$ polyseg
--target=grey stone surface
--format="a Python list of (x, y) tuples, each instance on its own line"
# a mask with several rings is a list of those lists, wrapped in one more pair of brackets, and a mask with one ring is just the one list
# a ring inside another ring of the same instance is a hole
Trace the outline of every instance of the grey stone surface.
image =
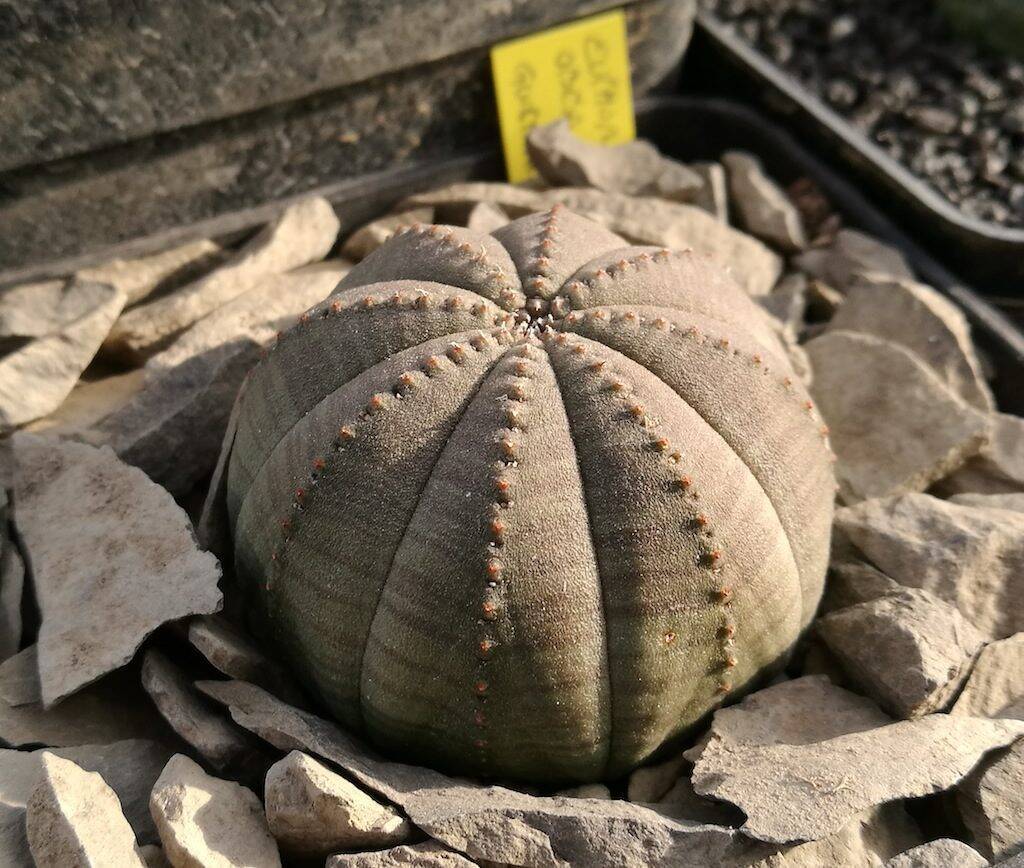
[(20, 644), (22, 631), (22, 623), (21, 606), (25, 575), (24, 563), (20, 553), (12, 541), (3, 539), (6, 529), (0, 527), (0, 606), (0, 660), (8, 657), (16, 652)]
[(11, 287), (0, 292), (0, 337), (42, 337), (58, 332), (88, 314), (108, 300), (112, 294), (105, 281), (83, 280), (57, 280)]
[(756, 839), (780, 843), (819, 839), (838, 831), (863, 810), (898, 799), (924, 795), (948, 789), (964, 778), (988, 752), (1010, 744), (1024, 733), (1024, 721), (999, 721), (934, 714), (911, 721), (901, 721), (880, 727), (817, 738), (801, 724), (795, 728), (796, 739), (769, 730), (756, 740), (739, 740), (718, 726), (719, 711), (708, 738), (690, 753), (695, 761), (693, 779), (695, 792), (734, 803), (748, 817), (740, 830)]
[(952, 503), (962, 505), (998, 509), (1005, 509), (1019, 512), (1024, 511), (1024, 492), (1012, 492), (1000, 494), (984, 494), (968, 492), (952, 495), (947, 499)]
[(922, 838), (920, 831), (899, 802), (865, 810), (838, 831), (822, 839), (784, 848), (779, 853), (753, 864), (758, 868), (841, 868), (857, 866), (880, 866), (882, 862), (900, 851), (917, 844)]
[(140, 844), (157, 840), (156, 830), (148, 806), (150, 792), (172, 751), (158, 743), (141, 739), (134, 739), (106, 744), (90, 744), (69, 748), (50, 748), (31, 751), (0, 750), (0, 863), (7, 868), (32, 868), (24, 821), (26, 805), (42, 774), (42, 758), (45, 753), (68, 759), (86, 771), (98, 773), (117, 796), (124, 814)]
[(41, 702), (41, 689), (38, 668), (37, 646), (33, 644), (5, 660), (0, 666), (0, 698), (11, 707)]
[(407, 197), (405, 206), (436, 205), (438, 214), (443, 216), (445, 208), (466, 208), (482, 201), (492, 202), (502, 207), (513, 217), (549, 208), (559, 203), (602, 224), (634, 244), (658, 246), (681, 250), (688, 248), (717, 260), (749, 294), (758, 296), (769, 293), (782, 271), (782, 259), (758, 240), (721, 222), (697, 206), (650, 197), (635, 197), (585, 188), (559, 188), (540, 190), (502, 183), (473, 182), (456, 184)]
[(1007, 750), (994, 753), (957, 787), (956, 803), (962, 818), (971, 835), (971, 843), (987, 858), (997, 862), (1024, 851), (1024, 741), (1018, 741)]
[(486, 202), (482, 202), (472, 208), (467, 216), (466, 227), (482, 234), (489, 234), (510, 222), (508, 215), (498, 206)]
[(264, 792), (265, 809), (270, 830), (284, 852), (299, 856), (324, 857), (336, 852), (381, 849), (401, 844), (411, 836), (413, 830), (407, 820), (393, 808), (376, 800), (343, 777), (301, 751), (293, 751), (268, 769)]
[(215, 612), (223, 599), (217, 585), (221, 570), (214, 557), (197, 549), (189, 520), (167, 492), (105, 450), (20, 432), (13, 437), (17, 469), (14, 487), (17, 525), (32, 562), (35, 589), (42, 615), (38, 641), (39, 670), (44, 704), (51, 705), (128, 662), (147, 635), (165, 622), (191, 614)]
[(270, 834), (260, 801), (252, 791), (238, 784), (207, 775), (195, 762), (178, 753), (170, 759), (153, 788), (150, 807), (167, 858), (175, 868), (280, 868), (281, 863), (277, 846)]
[(950, 301), (932, 288), (910, 280), (869, 273), (855, 277), (847, 292), (846, 299), (828, 325), (829, 330), (845, 330), (865, 333), (903, 346), (931, 367), (954, 393), (979, 410), (991, 411), (995, 402), (984, 378), (971, 338), (969, 326), (963, 313)]
[(690, 203), (702, 208), (723, 223), (729, 223), (728, 192), (728, 186), (726, 173), (724, 168), (719, 162), (696, 162), (689, 166), (702, 179), (702, 188), (694, 194)]
[(954, 394), (922, 360), (899, 345), (864, 334), (848, 331), (830, 331), (805, 345), (815, 377), (810, 390), (829, 429), (830, 442), (838, 460), (836, 471), (842, 499), (848, 503), (902, 492), (923, 490), (960, 466), (987, 442), (991, 426), (989, 418)]
[(137, 368), (126, 372), (102, 376), (96, 379), (80, 379), (67, 397), (54, 411), (24, 427), (26, 431), (60, 437), (88, 440), (83, 434), (99, 424), (102, 420), (129, 403), (143, 388), (145, 377), (145, 369)]
[(819, 616), (825, 615), (831, 612), (901, 592), (904, 587), (869, 564), (859, 562), (831, 564), (826, 582), (826, 589), (819, 612)]
[(993, 718), (1012, 718), (1024, 720), (1024, 631), (989, 644), (981, 651), (966, 683), (950, 713), (956, 715), (982, 716)]
[(815, 629), (857, 685), (889, 712), (898, 718), (913, 718), (945, 709), (967, 678), (974, 657), (986, 640), (952, 605), (921, 589), (904, 589), (899, 592), (841, 609), (818, 620)]
[[(320, 56), (287, 44), (289, 29), (273, 25), (242, 54), (258, 61), (258, 73), (269, 87), (267, 108), (249, 112), (232, 99), (228, 113), (246, 112), (195, 128), (191, 121), (155, 138), (125, 144), (112, 153), (84, 155), (64, 163), (58, 175), (28, 169), (9, 171), (2, 180), (12, 195), (0, 209), (0, 260), (11, 269), (0, 282), (36, 280), (42, 264), (89, 251), (90, 265), (110, 258), (109, 245), (258, 206), (372, 172), (453, 155), (454, 151), (495, 145), (498, 136), (487, 48), (473, 48), (432, 66), (404, 68), (382, 80), (360, 80), (341, 89), (322, 91), (291, 105), (277, 78), (288, 71), (266, 61), (267, 52), (286, 51), (289, 58), (315, 64)], [(676, 0), (639, 0), (627, 6), (634, 90), (640, 96), (677, 64), (692, 29), (693, 3)], [(525, 2), (474, 4), (451, 16), (447, 7), (418, 2), (431, 22), (441, 23), (449, 34), (472, 33), (476, 45), (486, 45), (515, 21)], [(229, 93), (239, 76), (245, 79), (245, 58), (223, 70), (224, 47), (235, 43), (234, 33), (208, 55), (217, 59), (204, 84)], [(524, 0), (534, 11), (517, 22), (524, 32), (572, 13), (564, 7)], [(182, 97), (189, 102), (199, 99), (190, 72), (208, 61), (206, 49), (190, 38), (181, 43), (198, 52), (180, 69), (190, 71)], [(373, 30), (396, 14), (394, 4), (375, 0), (369, 22), (352, 8), (360, 33), (368, 22)], [(244, 35), (249, 20), (278, 15), (243, 4), (247, 12), (229, 25)], [(315, 16), (318, 39), (330, 34), (331, 52), (347, 42), (347, 30), (325, 28)], [(391, 67), (396, 52), (377, 47), (369, 48), (375, 64), (361, 66), (368, 77), (379, 61)], [(370, 219), (389, 204), (384, 190), (375, 208), (353, 218), (356, 225)], [(195, 21), (175, 16), (175, 29), (204, 32)], [(164, 61), (176, 53), (160, 40), (150, 46)], [(74, 100), (96, 91), (73, 89), (64, 96)], [(145, 64), (141, 75), (160, 77), (160, 68)], [(139, 107), (146, 114), (163, 108), (144, 101)], [(614, 4), (591, 0), (584, 7), (593, 10)], [(412, 189), (407, 183), (390, 194), (396, 198)], [(99, 40), (118, 37), (105, 35), (105, 21), (96, 32)], [(42, 0), (21, 0), (27, 6), (43, 8)], [(57, 273), (72, 271), (88, 264), (82, 261)], [(233, 230), (254, 224), (232, 220)], [(417, 55), (400, 51), (403, 64)], [(62, 6), (80, 7), (76, 0), (62, 0)], [(414, 13), (408, 23), (422, 34)], [(197, 230), (210, 238), (222, 232)], [(439, 184), (436, 175), (420, 182)], [(131, 57), (133, 48), (113, 60)], [(199, 235), (177, 235), (176, 242)], [(117, 101), (104, 107), (117, 112)], [(19, 59), (13, 65), (24, 76)]]
[(293, 0), (272, 7), (236, 1), (195, 8), (187, 18), (170, 8), (145, 7), (132, 13), (116, 5), (102, 8), (74, 0), (63, 0), (55, 10), (32, 0), (20, 0), (6, 11), (5, 25), (20, 28), (0, 66), (0, 87), (9, 93), (8, 126), (0, 140), (4, 154), (0, 169), (57, 157), (287, 101), (498, 41), (613, 5), (607, 0), (579, 0), (557, 6), (535, 0), (476, 3), (453, 15), (451, 7), (415, 0), (394, 4), (367, 0), (318, 11)]
[(399, 866), (416, 866), (416, 868), (468, 868), (478, 864), (432, 840), (421, 844), (400, 846), (381, 851), (350, 854), (338, 854), (330, 857), (326, 863), (326, 868), (399, 868)]
[(412, 822), (432, 837), (476, 860), (555, 868), (576, 864), (595, 866), (648, 865), (681, 868), (756, 859), (766, 851), (727, 828), (694, 824), (629, 802), (535, 797), (497, 786), (488, 787), (445, 776), (429, 769), (383, 760), (332, 723), (284, 704), (259, 688), (242, 682), (206, 682), (196, 685), (213, 698), (227, 705), (236, 721), (282, 750), (302, 750), (338, 765), (362, 785), (402, 807)]
[(986, 494), (1015, 494), (1024, 493), (1024, 419), (1010, 414), (996, 413), (990, 442), (984, 446), (979, 454), (971, 459), (950, 476), (940, 482), (938, 488), (944, 494), (967, 492)]
[(137, 360), (152, 354), (157, 348), (207, 315), (256, 287), (265, 279), (322, 259), (334, 244), (340, 225), (331, 205), (321, 197), (309, 197), (291, 205), (274, 221), (266, 226), (229, 261), (199, 280), (169, 295), (131, 309), (115, 323), (103, 345), (104, 352)]
[(348, 269), (347, 262), (332, 261), (265, 278), (240, 295), (204, 317), (168, 347), (148, 360), (142, 389), (121, 406), (81, 436), (90, 442), (110, 445), (124, 461), (138, 467), (177, 496), (186, 493), (215, 466), (234, 397), (247, 373), (258, 359), (261, 349), (273, 341), (278, 332), (291, 326), (301, 313), (328, 295)]
[(75, 302), (76, 317), (66, 322), (55, 322), (55, 329), (26, 343), (0, 359), (0, 431), (28, 423), (56, 409), (72, 390), (81, 374), (92, 360), (124, 305), (126, 297), (118, 291), (102, 284), (88, 284), (82, 290), (87, 299), (78, 298)]
[(71, 761), (45, 752), (42, 758), (40, 779), (28, 801), (26, 811), (26, 832), (31, 853), (37, 868), (143, 868), (144, 864), (137, 853), (134, 832), (124, 816), (117, 796), (98, 774), (81, 769)]
[(953, 504), (925, 494), (911, 494), (871, 500), (836, 511), (835, 526), (878, 568), (903, 586), (923, 588), (957, 607), (963, 616), (989, 638), (1003, 638), (1024, 630), (1024, 610), (1018, 603), (1024, 593), (1024, 514), (1011, 511)]
[(93, 267), (77, 271), (76, 278), (110, 285), (124, 293), (128, 305), (138, 303), (152, 294), (171, 290), (199, 277), (202, 273), (220, 264), (227, 254), (218, 243), (207, 239), (200, 239), (172, 247), (149, 256), (132, 259), (117, 258)]
[(341, 254), (344, 258), (353, 262), (359, 262), (389, 239), (397, 229), (418, 224), (429, 224), (434, 222), (433, 208), (422, 207), (382, 216), (359, 228), (346, 239), (341, 249)]
[(630, 774), (627, 785), (627, 797), (629, 801), (640, 803), (650, 803), (659, 801), (672, 789), (679, 777), (688, 770), (688, 763), (681, 753), (669, 759), (658, 763), (640, 767)]
[(801, 254), (793, 261), (797, 268), (839, 290), (845, 291), (860, 274), (874, 273), (891, 276), (896, 278), (914, 280), (914, 275), (901, 252), (863, 232), (851, 229), (841, 229), (829, 247), (811, 249)]
[(608, 146), (585, 141), (574, 134), (566, 118), (536, 127), (527, 135), (527, 150), (534, 165), (544, 180), (551, 185), (592, 187), (606, 192), (645, 196), (655, 196), (682, 202), (690, 201), (703, 187), (702, 179), (686, 166), (663, 156), (652, 143), (640, 139), (617, 145)]
[(49, 709), (38, 703), (12, 706), (0, 698), (0, 742), (13, 747), (44, 745), (60, 747), (103, 743), (136, 738), (163, 738), (168, 734), (166, 727), (139, 685), (136, 672), (122, 671), (113, 674), (67, 698)]
[(195, 618), (188, 625), (188, 641), (219, 671), (231, 678), (249, 682), (262, 687), (281, 699), (292, 704), (303, 704), (304, 700), (296, 684), (295, 676), (278, 662), (266, 654), (247, 636), (230, 625), (222, 616), (207, 616)]
[(787, 252), (802, 251), (808, 243), (799, 211), (782, 190), (764, 171), (758, 159), (749, 153), (731, 150), (722, 156), (722, 161), (727, 173), (730, 202), (737, 221), (742, 228), (765, 241), (775, 248)]
[(185, 674), (158, 650), (151, 648), (144, 653), (141, 671), (141, 684), (160, 713), (174, 731), (212, 768), (221, 770), (238, 763), (254, 749), (253, 739), (235, 724), (214, 705), (195, 691)]
[(885, 868), (984, 868), (990, 863), (975, 850), (961, 841), (949, 838), (943, 838), (919, 845), (895, 856), (885, 863)]

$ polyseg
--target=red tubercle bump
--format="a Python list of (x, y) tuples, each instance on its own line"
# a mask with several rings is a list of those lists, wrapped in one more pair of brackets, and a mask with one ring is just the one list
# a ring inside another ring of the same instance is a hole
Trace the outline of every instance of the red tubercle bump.
[(689, 489), (692, 485), (692, 479), (688, 475), (684, 474), (675, 479), (675, 484), (677, 488), (684, 491)]
[(339, 313), (343, 307), (340, 301), (333, 301), (330, 306), (330, 310), (334, 313)]
[(506, 528), (504, 523), (499, 519), (492, 519), (490, 523), (490, 532), (495, 542), (502, 542)]
[(480, 680), (475, 683), (474, 689), (477, 695), (483, 695), (487, 693), (489, 686), (487, 682), (483, 680)]
[(723, 586), (715, 590), (714, 594), (715, 598), (720, 604), (725, 605), (731, 602), (733, 598), (733, 592), (731, 588), (727, 586)]
[(668, 631), (663, 634), (663, 640), (666, 645), (670, 645), (674, 643), (678, 635), (673, 631)]
[(347, 442), (356, 438), (356, 432), (351, 426), (342, 426), (339, 430), (339, 436), (342, 440)]
[(492, 621), (497, 618), (497, 607), (495, 603), (489, 600), (483, 602), (481, 608), (483, 616), (485, 620)]
[(665, 452), (669, 447), (669, 441), (663, 437), (653, 439), (651, 444), (653, 449), (658, 452)]
[(502, 562), (495, 558), (490, 558), (487, 564), (487, 573), (490, 578), (497, 579), (501, 576), (503, 568)]
[(323, 470), (326, 465), (326, 461), (322, 457), (318, 457), (313, 460), (312, 465), (313, 470), (318, 472)]
[(735, 635), (735, 625), (731, 623), (725, 623), (720, 629), (720, 635), (724, 641), (731, 640)]
[(478, 644), (478, 649), (481, 655), (486, 656), (493, 650), (497, 643), (489, 638), (483, 638)]

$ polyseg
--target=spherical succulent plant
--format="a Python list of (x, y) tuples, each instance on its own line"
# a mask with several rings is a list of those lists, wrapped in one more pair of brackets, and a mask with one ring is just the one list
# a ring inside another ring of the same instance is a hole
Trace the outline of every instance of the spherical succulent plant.
[(631, 769), (782, 661), (818, 604), (827, 560), (834, 485), (826, 431), (764, 315), (721, 269), (694, 253), (634, 247), (595, 223), (559, 208), (521, 218), (487, 236), (453, 226), (414, 226), (398, 234), (352, 269), (331, 297), (307, 313), (252, 372), (241, 400), (226, 489), (238, 572), (249, 589), (258, 620), (306, 683), (339, 720), (394, 755), (461, 773), (546, 782), (609, 780)]

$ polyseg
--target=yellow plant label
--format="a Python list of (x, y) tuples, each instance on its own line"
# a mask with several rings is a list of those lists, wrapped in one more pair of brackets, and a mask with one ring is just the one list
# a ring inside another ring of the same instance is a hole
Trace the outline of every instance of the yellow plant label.
[(526, 136), (532, 128), (563, 117), (567, 118), (572, 130), (583, 139), (604, 144), (618, 144), (634, 139), (635, 130), (625, 18), (623, 11), (618, 9), (496, 45), (490, 53), (508, 179), (513, 183), (527, 179), (536, 174), (526, 150)]

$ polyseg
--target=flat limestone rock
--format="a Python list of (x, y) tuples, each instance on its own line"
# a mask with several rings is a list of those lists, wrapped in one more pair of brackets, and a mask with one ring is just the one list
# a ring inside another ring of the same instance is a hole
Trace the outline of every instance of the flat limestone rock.
[(129, 260), (115, 259), (98, 266), (81, 270), (76, 273), (76, 278), (108, 284), (123, 292), (129, 305), (139, 302), (157, 290), (181, 285), (200, 276), (205, 271), (222, 261), (224, 252), (220, 245), (207, 238), (186, 243), (150, 256)]
[(782, 271), (782, 259), (760, 241), (723, 223), (696, 206), (649, 197), (633, 197), (621, 194), (607, 193), (587, 188), (561, 188), (543, 194), (552, 205), (559, 202), (574, 211), (597, 221), (634, 244), (651, 245), (680, 250), (689, 248), (716, 261), (752, 296), (761, 296), (771, 291)]
[(89, 295), (88, 304), (82, 307), (80, 315), (59, 326), (57, 330), (36, 338), (0, 359), (0, 432), (33, 421), (55, 410), (72, 390), (79, 377), (93, 358), (126, 302), (123, 293), (102, 284), (83, 284), (80, 291)]
[(69, 760), (85, 771), (98, 773), (117, 796), (124, 814), (139, 842), (157, 841), (156, 829), (149, 812), (148, 803), (150, 791), (172, 752), (160, 743), (139, 739), (100, 745), (87, 745), (71, 748), (50, 748), (33, 751), (0, 750), (0, 863), (7, 868), (31, 868), (32, 864), (24, 822), (27, 802), (43, 774), (43, 757), (48, 754)]
[(16, 286), (0, 291), (0, 337), (38, 338), (56, 333), (85, 316), (108, 300), (113, 294), (110, 286), (100, 286), (106, 281), (70, 280), (60, 280)]
[(901, 592), (904, 587), (869, 564), (863, 563), (841, 563), (830, 566), (826, 584), (826, 588), (819, 611), (819, 616)]
[(434, 221), (433, 207), (421, 207), (402, 211), (379, 218), (361, 227), (346, 239), (341, 249), (341, 255), (347, 260), (359, 262), (391, 238), (398, 229), (419, 224), (428, 224)]
[(136, 673), (125, 670), (110, 675), (68, 697), (50, 708), (44, 708), (41, 702), (12, 706), (0, 698), (0, 743), (15, 747), (42, 745), (61, 747), (103, 743), (136, 738), (161, 738), (167, 733), (166, 726), (139, 685)]
[(262, 687), (281, 699), (292, 704), (304, 704), (304, 699), (294, 684), (294, 676), (278, 663), (266, 655), (247, 637), (232, 627), (222, 616), (205, 616), (193, 619), (188, 626), (188, 640), (214, 668), (231, 678), (252, 683)]
[(470, 206), (483, 201), (499, 205), (513, 218), (561, 204), (604, 225), (632, 243), (678, 249), (690, 248), (719, 262), (750, 295), (757, 296), (768, 294), (782, 272), (782, 258), (758, 240), (730, 227), (700, 207), (648, 196), (638, 197), (579, 187), (538, 190), (502, 183), (472, 182), (459, 184), (409, 197), (402, 207), (431, 206)]
[(731, 204), (741, 226), (753, 235), (786, 252), (796, 252), (806, 248), (808, 242), (799, 211), (777, 184), (766, 175), (759, 160), (751, 154), (739, 151), (728, 151), (721, 157), (727, 173)]
[(498, 206), (487, 202), (481, 202), (474, 206), (467, 215), (466, 227), (482, 234), (490, 234), (510, 222), (510, 219), (505, 211)]
[(383, 760), (333, 723), (283, 703), (256, 686), (240, 682), (198, 682), (197, 687), (229, 708), (236, 722), (283, 750), (302, 750), (341, 767), (358, 783), (400, 806), (414, 824), (436, 840), (477, 860), (552, 868), (565, 868), (569, 865), (608, 866), (635, 865), (655, 866), (706, 866), (756, 858), (764, 849), (727, 828), (689, 823), (628, 802), (535, 797), (497, 786), (487, 787), (449, 777), (429, 769)]
[(980, 853), (961, 841), (949, 838), (943, 838), (919, 845), (895, 856), (885, 863), (885, 868), (985, 868), (989, 863)]
[(948, 498), (951, 503), (968, 506), (975, 506), (990, 509), (1004, 509), (1019, 512), (1024, 512), (1024, 492), (1012, 492), (1014, 493), (996, 494), (963, 493), (954, 495)]
[(876, 567), (903, 586), (923, 588), (958, 608), (961, 614), (988, 638), (1003, 638), (1024, 630), (1024, 608), (1018, 604), (1024, 595), (1024, 513), (954, 504), (925, 494), (909, 494), (873, 500), (837, 510), (834, 524)]
[(690, 203), (705, 210), (720, 221), (727, 224), (729, 220), (728, 195), (728, 183), (725, 169), (719, 162), (698, 162), (690, 164), (691, 170), (701, 178), (702, 187), (691, 196)]
[[(126, 405), (141, 391), (145, 384), (145, 371), (141, 367), (122, 373), (103, 377), (93, 380), (80, 380), (65, 400), (51, 413), (26, 426), (24, 430), (90, 442), (88, 436), (83, 434), (95, 428), (105, 418)], [(95, 438), (93, 445), (100, 445), (100, 438)]]
[(433, 841), (428, 841), (420, 844), (400, 846), (381, 851), (350, 854), (338, 854), (327, 859), (325, 868), (400, 868), (400, 866), (415, 866), (415, 868), (469, 868), (478, 864), (457, 853), (448, 849)]
[(681, 753), (668, 760), (657, 764), (639, 767), (630, 774), (627, 786), (627, 797), (630, 802), (651, 803), (660, 801), (674, 786), (680, 776), (687, 772), (689, 764)]
[(22, 631), (21, 606), (25, 575), (24, 562), (18, 550), (12, 541), (3, 539), (5, 529), (0, 529), (0, 597), (0, 659), (4, 659), (14, 654), (20, 646)]
[(859, 274), (875, 273), (913, 280), (914, 275), (902, 253), (897, 249), (880, 241), (865, 233), (851, 229), (841, 229), (828, 247), (816, 248), (800, 254), (793, 262), (798, 269), (840, 291), (845, 291)]
[(19, 432), (13, 439), (17, 469), (15, 480), (15, 520), (32, 562), (36, 593), (42, 614), (38, 640), (39, 671), (44, 705), (49, 706), (130, 661), (146, 636), (165, 622), (190, 615), (211, 613), (221, 606), (222, 597), (217, 585), (221, 571), (215, 557), (197, 549), (189, 520), (167, 492), (147, 479), (143, 473), (120, 462), (110, 450)]
[(987, 858), (996, 861), (1010, 857), (1024, 850), (1024, 741), (1019, 741), (1006, 750), (995, 753), (987, 759), (965, 780), (957, 787), (956, 802), (960, 815), (971, 835), (972, 844)]
[(783, 276), (769, 294), (758, 297), (757, 302), (780, 323), (782, 334), (787, 341), (796, 342), (803, 327), (807, 303), (807, 281), (805, 275), (796, 272)]
[(1024, 419), (1010, 414), (995, 413), (993, 430), (989, 443), (984, 446), (978, 455), (972, 458), (950, 476), (940, 482), (937, 488), (944, 494), (967, 492), (986, 494), (1019, 494), (1024, 492)]
[(178, 753), (169, 760), (152, 791), (150, 806), (166, 856), (174, 868), (278, 868), (281, 864), (277, 846), (269, 831), (260, 801), (252, 791), (238, 784), (207, 775), (196, 763)]
[(965, 681), (975, 655), (986, 639), (952, 606), (927, 591), (916, 589), (905, 589), (900, 592), (848, 607), (817, 620), (816, 631), (856, 683), (884, 709), (898, 718), (914, 718), (945, 709)]
[(991, 428), (988, 415), (980, 412), (952, 393), (933, 371), (908, 350), (890, 342), (855, 332), (830, 331), (806, 344), (814, 376), (811, 392), (828, 427), (831, 444), (837, 458), (837, 475), (842, 499), (847, 503), (909, 491), (921, 491), (962, 465), (986, 443)]
[(744, 821), (743, 814), (729, 804), (705, 798), (696, 793), (688, 773), (677, 779), (673, 786), (657, 803), (657, 808), (676, 817), (697, 823), (702, 823), (733, 827), (739, 827)]
[(733, 803), (748, 817), (741, 831), (755, 839), (779, 843), (819, 839), (836, 832), (861, 811), (887, 802), (939, 792), (961, 781), (988, 751), (1008, 745), (1024, 734), (1024, 721), (998, 721), (936, 714), (805, 744), (737, 744), (719, 735), (713, 724), (710, 738), (696, 760), (693, 779), (696, 792)]
[(688, 201), (702, 186), (701, 178), (683, 164), (665, 157), (649, 141), (637, 140), (611, 146), (585, 141), (574, 134), (567, 120), (563, 118), (534, 128), (527, 135), (526, 146), (532, 162), (548, 184), (580, 187), (589, 186), (607, 192), (658, 196), (679, 201)]
[(88, 441), (109, 444), (125, 462), (138, 467), (177, 496), (187, 493), (215, 464), (235, 394), (263, 348), (274, 340), (277, 333), (290, 327), (301, 314), (331, 293), (348, 269), (348, 263), (333, 260), (264, 279), (252, 288), (215, 310), (147, 362), (143, 387), (128, 403), (103, 419), (87, 436)]
[(239, 251), (234, 259), (198, 281), (168, 296), (133, 308), (116, 322), (103, 346), (105, 352), (135, 359), (148, 355), (161, 344), (218, 308), (252, 288), (268, 276), (283, 273), (323, 258), (333, 246), (340, 224), (330, 204), (320, 197), (309, 197), (287, 208), (275, 222), (269, 225)]
[(85, 771), (69, 760), (44, 752), (40, 780), (28, 801), (26, 811), (26, 832), (31, 853), (38, 868), (145, 868), (137, 853), (135, 835), (123, 814), (117, 796), (97, 773)]
[(720, 709), (714, 715), (712, 730), (708, 737), (684, 753), (693, 763), (698, 761), (709, 738), (714, 737), (734, 747), (756, 747), (776, 745), (808, 745), (847, 735), (877, 730), (891, 723), (891, 719), (873, 701), (834, 685), (825, 676), (817, 675), (785, 681), (749, 695), (736, 705)]
[(921, 841), (922, 835), (899, 802), (869, 809), (853, 819), (840, 830), (822, 839), (783, 848), (780, 852), (754, 864), (753, 868), (822, 868), (826, 866), (879, 866), (885, 860)]
[(150, 647), (144, 654), (140, 682), (160, 713), (175, 732), (215, 769), (220, 770), (240, 761), (255, 748), (251, 736), (231, 721), (206, 699), (197, 693), (186, 676), (159, 651)]
[(31, 645), (4, 661), (0, 666), (0, 698), (10, 706), (16, 706), (42, 702), (38, 665), (38, 650), (36, 645)]
[(993, 718), (1011, 718), (1024, 720), (1024, 631), (987, 645), (978, 656), (967, 682), (950, 712), (954, 715), (979, 716)]
[(282, 850), (295, 855), (311, 857), (324, 857), (342, 850), (382, 849), (402, 843), (410, 837), (413, 831), (407, 820), (393, 808), (378, 801), (335, 772), (301, 751), (292, 751), (267, 771), (264, 798), (269, 828)]
[[(987, 412), (993, 409), (994, 401), (973, 346), (967, 321), (963, 314), (955, 305), (932, 288), (910, 280), (875, 274), (857, 275), (847, 292), (846, 299), (827, 326), (829, 330), (844, 330), (867, 334), (900, 345), (913, 353), (932, 368), (948, 388), (977, 409)], [(1021, 437), (1021, 461), (1024, 474), (1024, 437)]]

